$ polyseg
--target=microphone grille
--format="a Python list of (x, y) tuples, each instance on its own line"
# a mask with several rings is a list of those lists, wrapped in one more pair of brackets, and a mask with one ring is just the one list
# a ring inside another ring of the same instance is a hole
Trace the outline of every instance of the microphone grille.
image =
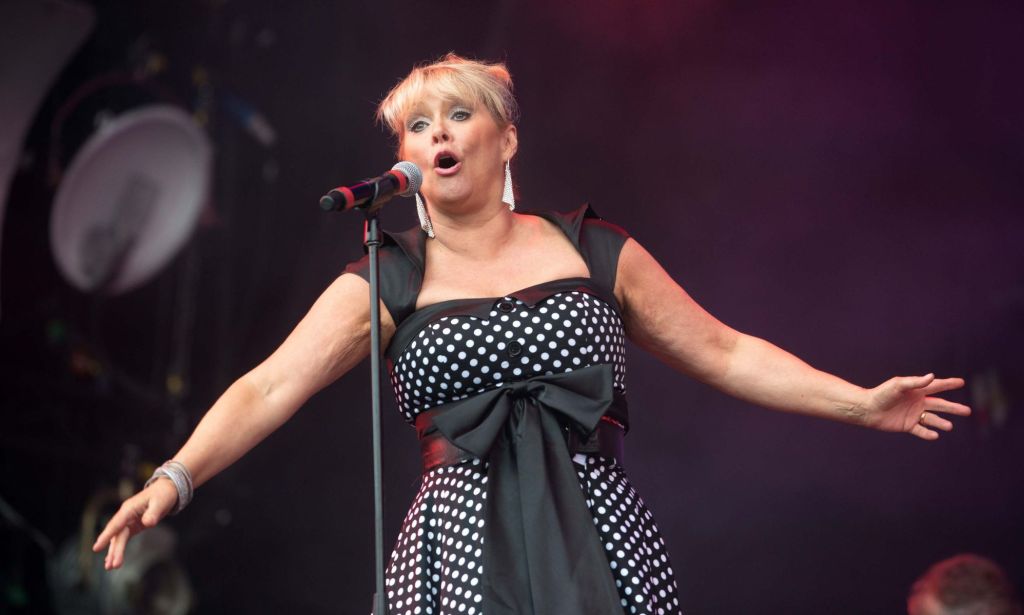
[(423, 180), (422, 173), (417, 165), (408, 161), (400, 161), (393, 166), (391, 170), (396, 170), (404, 174), (408, 179), (408, 188), (399, 196), (411, 196), (419, 191)]

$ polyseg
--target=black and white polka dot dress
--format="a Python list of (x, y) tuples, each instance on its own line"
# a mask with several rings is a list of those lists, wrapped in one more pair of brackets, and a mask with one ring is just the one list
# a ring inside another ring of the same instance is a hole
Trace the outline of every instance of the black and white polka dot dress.
[[(627, 236), (621, 229), (600, 219), (588, 205), (570, 214), (536, 212), (561, 227), (586, 260), (592, 277), (554, 280), (503, 297), (444, 301), (415, 311), (415, 301), (423, 271), (424, 237), (418, 227), (400, 234), (389, 234), (381, 253), (381, 296), (398, 326), (386, 354), (399, 409), (411, 423), (423, 411), (539, 375), (552, 375), (604, 364), (612, 367), (614, 389), (625, 393), (625, 336), (613, 290), (618, 253)], [(407, 514), (385, 573), (389, 615), (489, 615), (483, 610), (484, 530), (488, 491), (488, 460), (474, 459), (428, 471)], [(593, 524), (614, 579), (623, 614), (676, 614), (680, 612), (675, 579), (665, 546), (651, 514), (630, 483), (623, 468), (614, 458), (577, 454), (572, 458), (590, 517), (577, 522)], [(350, 265), (345, 271), (368, 277), (366, 258)], [(547, 613), (541, 604), (536, 612)]]

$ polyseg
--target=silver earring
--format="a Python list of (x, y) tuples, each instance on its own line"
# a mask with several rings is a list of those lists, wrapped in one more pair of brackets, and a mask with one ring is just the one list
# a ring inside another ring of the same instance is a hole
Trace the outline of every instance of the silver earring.
[(502, 201), (508, 205), (510, 211), (515, 211), (515, 203), (512, 180), (510, 170), (510, 162), (506, 160), (505, 176), (505, 180), (503, 192)]
[(421, 227), (431, 239), (435, 237), (435, 236), (431, 221), (427, 212), (423, 201), (418, 191), (415, 195), (416, 208)]

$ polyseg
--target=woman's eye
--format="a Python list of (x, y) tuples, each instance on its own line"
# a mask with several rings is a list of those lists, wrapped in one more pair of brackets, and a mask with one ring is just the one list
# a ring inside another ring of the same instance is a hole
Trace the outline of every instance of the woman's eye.
[(421, 120), (416, 120), (410, 124), (408, 129), (412, 132), (421, 132), (427, 125), (425, 121)]
[(461, 121), (465, 120), (469, 118), (471, 114), (469, 111), (463, 110), (455, 110), (450, 117), (454, 120)]

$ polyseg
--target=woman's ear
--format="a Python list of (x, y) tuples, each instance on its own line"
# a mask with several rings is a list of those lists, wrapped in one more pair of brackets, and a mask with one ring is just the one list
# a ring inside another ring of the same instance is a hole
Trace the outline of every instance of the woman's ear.
[(518, 143), (517, 134), (517, 127), (513, 124), (509, 124), (504, 130), (503, 134), (502, 151), (504, 160), (511, 160), (514, 156), (517, 150)]

